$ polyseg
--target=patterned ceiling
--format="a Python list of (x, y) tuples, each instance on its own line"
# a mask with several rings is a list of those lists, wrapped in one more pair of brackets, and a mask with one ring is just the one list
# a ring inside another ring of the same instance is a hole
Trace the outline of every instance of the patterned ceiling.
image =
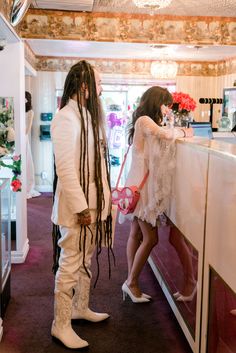
[[(219, 16), (236, 17), (236, 0), (173, 0), (169, 7), (156, 11), (157, 14), (167, 15), (190, 16)], [(132, 0), (95, 0), (94, 3), (93, 11), (98, 12), (102, 11), (107, 12), (117, 12), (140, 13), (148, 13), (150, 10), (141, 10), (137, 8), (134, 4)]]
[[(45, 8), (75, 11), (109, 12), (140, 13), (150, 13), (150, 10), (146, 9), (142, 10), (137, 8), (134, 4), (132, 0), (68, 0), (33, 0), (33, 7), (38, 8)], [(236, 0), (172, 0), (171, 5), (167, 8), (156, 11), (157, 14), (167, 15), (188, 16), (217, 16), (236, 17)]]
[[(77, 41), (45, 40), (30, 39), (28, 42), (37, 55), (50, 56), (70, 56), (72, 57), (80, 55), (81, 57), (120, 58), (126, 59), (130, 58), (154, 60), (163, 56), (163, 50), (152, 51), (149, 44), (115, 43), (110, 43), (110, 39), (107, 43), (94, 43)], [(37, 8), (78, 11), (118, 13), (124, 12), (127, 13), (148, 13), (148, 10), (141, 10), (136, 8), (132, 0), (42, 0), (33, 0), (32, 5)], [(236, 17), (236, 0), (173, 0), (170, 6), (157, 12), (163, 15), (192, 16), (205, 16), (204, 21), (207, 21), (206, 16)], [(199, 47), (194, 45), (189, 47), (187, 45), (169, 46), (167, 51), (172, 50), (164, 59), (203, 61), (208, 60), (214, 61), (232, 58), (236, 56), (236, 46), (221, 46), (215, 44), (209, 47), (205, 45)], [(65, 39), (64, 37), (58, 39)], [(88, 40), (84, 38), (84, 41)]]

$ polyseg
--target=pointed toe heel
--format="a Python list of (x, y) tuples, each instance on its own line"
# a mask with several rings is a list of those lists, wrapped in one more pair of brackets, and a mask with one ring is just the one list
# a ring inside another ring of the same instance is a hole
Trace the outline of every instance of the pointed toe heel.
[(149, 295), (145, 293), (142, 293), (142, 297), (143, 297), (150, 300), (152, 299), (152, 296)]
[(151, 301), (149, 299), (142, 296), (141, 297), (137, 297), (132, 293), (130, 289), (127, 285), (125, 282), (122, 286), (123, 298), (124, 301), (127, 295), (128, 295), (133, 303), (146, 303)]
[(181, 302), (191, 302), (194, 298), (197, 293), (198, 286), (196, 285), (193, 290), (191, 294), (189, 296), (185, 296), (180, 294), (176, 299), (176, 301)]

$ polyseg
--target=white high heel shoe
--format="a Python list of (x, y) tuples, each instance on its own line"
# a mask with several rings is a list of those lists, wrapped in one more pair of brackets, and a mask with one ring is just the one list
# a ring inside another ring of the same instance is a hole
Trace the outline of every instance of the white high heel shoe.
[(145, 293), (142, 293), (142, 297), (149, 299), (149, 300), (153, 298), (149, 295)]
[(123, 299), (124, 301), (127, 295), (128, 295), (134, 304), (135, 303), (143, 303), (150, 302), (150, 300), (149, 299), (144, 297), (145, 296), (137, 297), (134, 295), (133, 294), (129, 288), (126, 283), (123, 283), (122, 288), (123, 295)]
[(197, 283), (193, 290), (191, 294), (189, 296), (185, 296), (180, 294), (176, 299), (176, 301), (183, 302), (188, 302), (192, 301), (196, 294), (197, 294), (197, 290), (198, 288)]

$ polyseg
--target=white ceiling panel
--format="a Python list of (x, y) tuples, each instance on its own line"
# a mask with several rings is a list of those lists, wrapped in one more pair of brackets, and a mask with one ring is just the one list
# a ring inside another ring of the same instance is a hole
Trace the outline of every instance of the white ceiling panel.
[(78, 11), (92, 11), (93, 7), (94, 0), (58, 0), (54, 1), (50, 0), (33, 0), (32, 4), (34, 8), (51, 9), (61, 10)]
[(183, 45), (170, 45), (153, 48), (149, 44), (135, 43), (109, 42), (70, 41), (62, 40), (47, 40), (33, 39), (27, 41), (36, 55), (45, 56), (51, 56), (72, 57), (85, 58), (130, 59), (150, 60), (159, 59), (163, 59), (201, 61), (218, 61), (236, 56), (236, 46), (212, 46), (194, 47)]

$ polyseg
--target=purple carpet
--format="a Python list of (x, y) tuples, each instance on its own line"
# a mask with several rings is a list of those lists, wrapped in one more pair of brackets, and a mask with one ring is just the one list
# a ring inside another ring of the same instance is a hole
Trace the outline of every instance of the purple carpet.
[[(126, 277), (127, 272), (125, 249), (129, 228), (129, 224), (117, 225), (115, 243), (116, 267), (112, 267), (112, 278), (108, 280), (107, 261), (107, 253), (105, 249), (100, 257), (101, 272), (97, 287), (91, 292), (91, 308), (100, 311), (108, 311), (112, 316), (105, 322), (94, 324), (82, 321), (73, 324), (75, 331), (90, 344), (88, 352), (93, 353), (188, 353), (192, 352), (149, 266), (145, 267), (140, 281), (143, 291), (153, 296), (153, 302), (145, 304), (133, 304), (130, 300), (122, 301), (121, 286)], [(67, 352), (71, 351), (51, 340), (50, 329), (53, 316), (53, 296), (54, 278), (51, 271), (52, 259), (51, 226), (50, 220), (51, 206), (51, 198), (49, 194), (44, 195), (28, 201), (28, 233), (30, 244), (30, 250), (25, 264), (12, 266), (12, 279), (11, 288), (12, 296), (3, 321), (4, 332), (0, 348), (0, 353), (55, 353)], [(97, 265), (93, 262), (94, 278)]]

